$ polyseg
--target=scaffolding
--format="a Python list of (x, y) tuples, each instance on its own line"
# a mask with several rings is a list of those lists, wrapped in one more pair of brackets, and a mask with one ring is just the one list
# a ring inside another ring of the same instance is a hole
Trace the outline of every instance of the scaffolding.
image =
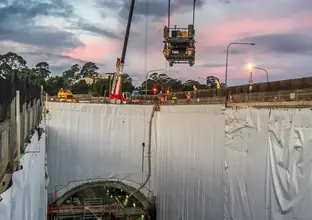
[(130, 207), (122, 207), (119, 203), (108, 204), (104, 205), (102, 198), (85, 198), (83, 205), (78, 204), (74, 204), (54, 206), (49, 206), (48, 211), (48, 220), (70, 220), (74, 219), (81, 220), (119, 220), (124, 219), (131, 216), (144, 216), (145, 212), (142, 208)]

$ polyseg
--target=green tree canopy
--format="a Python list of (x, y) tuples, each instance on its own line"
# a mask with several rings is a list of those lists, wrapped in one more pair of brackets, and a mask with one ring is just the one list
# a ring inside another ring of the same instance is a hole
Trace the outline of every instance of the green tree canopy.
[(92, 78), (96, 76), (98, 76), (99, 73), (97, 72), (99, 68), (98, 68), (96, 64), (92, 62), (88, 62), (86, 63), (85, 63), (81, 69), (80, 73), (80, 77), (88, 77)]

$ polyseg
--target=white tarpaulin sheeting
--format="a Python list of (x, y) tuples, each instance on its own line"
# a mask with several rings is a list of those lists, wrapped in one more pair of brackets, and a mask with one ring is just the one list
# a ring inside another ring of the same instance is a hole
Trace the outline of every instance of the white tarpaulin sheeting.
[(47, 201), (45, 166), (45, 132), (42, 135), (39, 141), (38, 138), (38, 134), (36, 131), (31, 140), (31, 143), (26, 147), (25, 154), (21, 159), (21, 163), (22, 169), (14, 173), (12, 178), (13, 182), (12, 186), (8, 190), (1, 194), (2, 201), (0, 203), (0, 220), (41, 220), (46, 219)]
[(142, 176), (141, 169), (142, 147), (142, 143), (147, 141), (146, 136), (148, 132), (147, 125), (152, 110), (152, 106), (140, 107), (132, 105), (113, 105), (54, 103), (47, 103), (50, 110), (50, 119), (47, 123), (48, 129), (48, 168), (51, 181), (49, 185), (49, 192), (53, 195), (61, 196), (63, 192), (61, 189), (71, 188), (87, 179), (126, 179), (141, 182)]
[[(160, 112), (156, 112), (153, 120), (152, 141), (152, 178), (148, 185), (155, 193), (157, 200), (157, 211), (159, 220), (227, 219), (240, 220), (288, 220), (293, 219), (310, 220), (312, 215), (311, 210), (312, 203), (311, 186), (312, 115), (310, 109), (301, 110), (279, 109), (275, 110), (248, 108), (223, 110), (220, 106), (162, 106)], [(151, 106), (48, 103), (51, 114), (48, 124), (48, 163), (51, 180), (49, 188), (50, 193), (55, 194), (55, 190), (63, 187), (69, 183), (90, 178), (115, 179), (125, 178), (141, 182), (147, 173), (147, 157), (144, 158), (144, 174), (141, 170), (142, 143), (145, 143), (145, 157), (147, 149), (149, 120), (152, 110)]]
[(225, 183), (226, 181), (225, 195), (226, 199), (225, 206), (226, 219), (233, 220), (249, 219), (252, 220), (308, 220), (312, 218), (312, 180), (311, 176), (312, 162), (312, 111), (309, 109), (277, 109), (273, 110), (263, 109), (244, 108), (237, 110), (227, 110), (226, 126), (225, 128), (226, 134), (225, 147), (226, 151)]
[(224, 201), (223, 171), (224, 163), (224, 116), (221, 110), (220, 106), (198, 106), (194, 107), (184, 106), (175, 106), (173, 107), (162, 107), (160, 111), (155, 118), (157, 127), (156, 134), (156, 145), (153, 146), (155, 161), (153, 177), (155, 182), (155, 191), (157, 199), (157, 214), (159, 220), (169, 220), (173, 219), (182, 220), (195, 220), (223, 219)]

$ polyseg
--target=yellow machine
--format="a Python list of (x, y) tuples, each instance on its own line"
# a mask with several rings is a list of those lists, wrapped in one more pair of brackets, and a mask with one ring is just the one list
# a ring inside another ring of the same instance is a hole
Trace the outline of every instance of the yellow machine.
[(62, 87), (58, 92), (57, 97), (57, 101), (62, 102), (77, 102), (74, 96), (70, 90), (64, 90)]
[(163, 53), (170, 66), (173, 66), (174, 63), (187, 63), (191, 66), (193, 66), (195, 62), (195, 48), (194, 29), (193, 25), (189, 25), (188, 28), (176, 28), (170, 29), (166, 26), (165, 25), (164, 32), (164, 48)]
[(164, 46), (163, 53), (170, 66), (172, 66), (175, 64), (179, 64), (183, 63), (188, 64), (192, 67), (195, 63), (195, 31), (194, 27), (195, 11), (195, 4), (196, 0), (193, 0), (193, 23), (188, 25), (188, 28), (177, 28), (175, 24), (175, 28), (170, 28), (170, 0), (168, 0), (168, 26), (164, 26), (164, 42), (163, 40)]

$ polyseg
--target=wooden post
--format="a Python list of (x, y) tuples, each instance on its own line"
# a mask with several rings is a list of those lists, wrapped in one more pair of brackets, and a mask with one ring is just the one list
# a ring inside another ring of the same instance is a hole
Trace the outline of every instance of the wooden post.
[(22, 131), (23, 131), (21, 135), (22, 136), (21, 139), (21, 145), (24, 152), (25, 148), (24, 150), (25, 146), (25, 139), (27, 136), (26, 134), (25, 136), (26, 122), (26, 103), (24, 103), (23, 106), (23, 112), (22, 110), (23, 120)]
[(12, 172), (14, 171), (14, 163), (15, 145), (15, 122), (16, 118), (15, 113), (15, 98), (14, 96), (10, 105), (10, 116), (11, 124), (9, 140), (10, 140), (9, 150), (10, 154), (9, 153), (10, 159), (10, 165), (9, 167)]
[(21, 150), (21, 127), (20, 104), (20, 91), (16, 91), (16, 99), (15, 97), (16, 105), (16, 138), (17, 162), (17, 170), (21, 169), (20, 168), (20, 164)]
[(29, 137), (31, 129), (31, 125), (30, 120), (31, 122), (31, 116), (30, 118), (31, 114), (30, 115), (31, 107), (31, 102), (30, 100), (28, 104), (26, 104), (27, 108), (26, 110), (27, 112), (27, 118), (28, 116), (27, 125), (27, 137)]

